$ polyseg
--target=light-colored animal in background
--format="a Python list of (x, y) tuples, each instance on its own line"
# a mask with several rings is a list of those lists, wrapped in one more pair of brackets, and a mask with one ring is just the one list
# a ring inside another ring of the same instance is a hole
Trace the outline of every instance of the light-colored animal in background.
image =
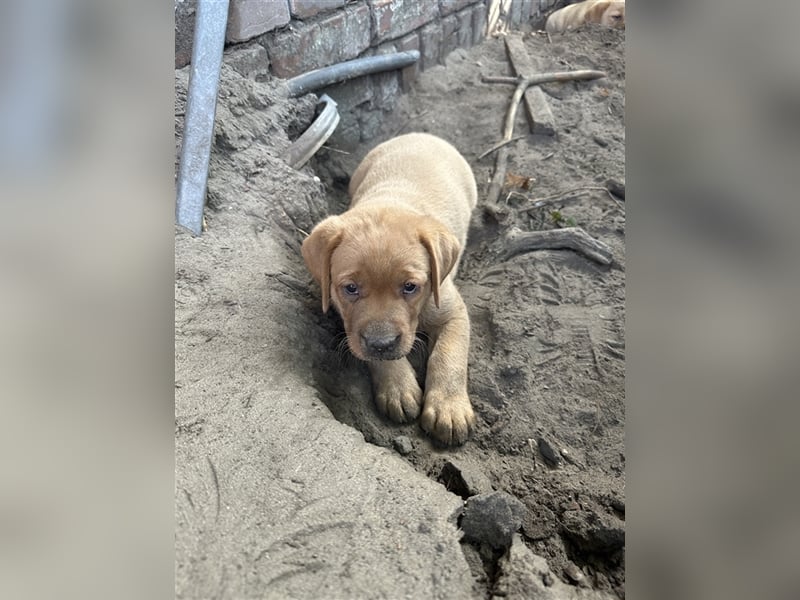
[[(453, 281), (465, 243), (471, 212), (477, 201), (476, 183), (469, 165), (452, 145), (430, 134), (412, 133), (391, 139), (370, 151), (352, 176), (349, 188), (351, 203), (348, 212), (322, 220), (302, 244), (302, 254), (309, 270), (321, 288), (323, 313), (332, 304), (342, 317), (350, 351), (369, 366), (376, 405), (395, 422), (408, 422), (420, 417), (421, 427), (443, 444), (461, 444), (466, 440), (476, 421), (467, 391), (467, 369), (470, 326), (467, 309)], [(427, 333), (430, 346), (423, 394), (407, 356), (415, 342), (417, 330)]]
[(510, 26), (511, 10), (512, 4), (515, 0), (493, 0), (488, 4), (486, 28), (484, 35), (485, 38), (502, 36), (507, 34)]
[(610, 27), (625, 29), (625, 0), (586, 0), (566, 6), (550, 14), (545, 25), (546, 31), (550, 33), (559, 33), (574, 29), (588, 23), (596, 23)]

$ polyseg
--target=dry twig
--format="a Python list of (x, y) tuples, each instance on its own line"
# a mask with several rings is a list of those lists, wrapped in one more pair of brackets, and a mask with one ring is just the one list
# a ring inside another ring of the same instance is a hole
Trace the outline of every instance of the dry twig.
[[(587, 80), (605, 77), (605, 73), (601, 71), (585, 70), (577, 70), (579, 71), (543, 73), (523, 78), (516, 78), (517, 86), (512, 96), (506, 115), (503, 133), (503, 141), (509, 141), (513, 136), (514, 123), (520, 101), (526, 89), (532, 85), (538, 85), (544, 83), (556, 81)], [(496, 156), (495, 169), (487, 195), (487, 202), (496, 203), (503, 185), (508, 157), (508, 148), (506, 144), (499, 149)]]
[(598, 191), (606, 192), (611, 199), (619, 206), (621, 205), (618, 199), (610, 192), (608, 188), (600, 186), (584, 186), (557, 193), (550, 196), (530, 199), (532, 203), (531, 205), (517, 209), (517, 212), (528, 212), (540, 208), (545, 205), (554, 202), (567, 195), (579, 192)]
[(502, 147), (512, 142), (517, 141), (526, 137), (525, 135), (521, 135), (507, 140), (503, 140), (494, 145), (484, 152), (477, 157), (478, 161), (483, 158), (496, 151)]
[(481, 80), (486, 83), (526, 84), (526, 88), (532, 85), (540, 85), (545, 83), (558, 82), (564, 82), (576, 80), (591, 80), (606, 77), (605, 72), (594, 70), (576, 70), (574, 71), (549, 72), (533, 75), (529, 77), (495, 76), (485, 75), (481, 76)]
[(564, 248), (574, 250), (582, 254), (591, 260), (603, 265), (610, 265), (613, 259), (611, 249), (605, 244), (587, 234), (581, 227), (570, 227), (561, 229), (527, 232), (514, 228), (505, 235), (503, 240), (505, 249), (502, 259), (507, 260), (519, 254), (541, 249), (555, 249)]

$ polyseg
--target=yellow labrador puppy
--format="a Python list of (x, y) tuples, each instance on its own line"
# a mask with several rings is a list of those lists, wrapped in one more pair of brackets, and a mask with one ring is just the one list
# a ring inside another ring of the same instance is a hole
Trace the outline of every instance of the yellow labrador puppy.
[(549, 15), (545, 27), (547, 32), (554, 33), (562, 33), (576, 28), (588, 23), (597, 23), (610, 27), (625, 29), (625, 5), (624, 0), (586, 0), (562, 8)]
[[(452, 145), (430, 134), (414, 133), (393, 138), (370, 151), (352, 176), (349, 188), (351, 203), (348, 212), (322, 220), (302, 244), (302, 254), (309, 270), (321, 288), (323, 313), (331, 303), (342, 316), (351, 353), (368, 364), (372, 379), (375, 401), (381, 411), (396, 422), (408, 422), (420, 417), (420, 425), (442, 444), (461, 444), (466, 440), (476, 421), (467, 391), (467, 367), (470, 327), (467, 309), (453, 282), (466, 239), (471, 212), (477, 201), (476, 181), (468, 164)], [(411, 351), (418, 330), (428, 334), (430, 346), (424, 395), (406, 355)]]

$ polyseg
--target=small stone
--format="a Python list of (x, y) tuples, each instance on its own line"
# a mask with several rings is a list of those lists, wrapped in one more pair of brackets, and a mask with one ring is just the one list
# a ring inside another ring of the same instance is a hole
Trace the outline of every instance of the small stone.
[[(519, 536), (515, 535), (510, 548), (499, 560), (495, 589), (503, 590), (506, 598), (535, 598), (555, 600), (613, 600), (617, 597), (601, 590), (578, 589), (574, 586), (563, 582), (553, 574), (545, 558), (533, 552), (527, 547)], [(565, 575), (568, 571), (575, 577), (584, 583), (578, 586), (585, 588), (589, 587), (588, 578), (571, 562), (565, 570)], [(499, 595), (495, 593), (492, 597)]]
[(625, 182), (614, 179), (608, 179), (605, 185), (609, 192), (620, 199), (625, 200)]
[(623, 549), (625, 544), (625, 535), (624, 522), (612, 515), (591, 509), (587, 510), (567, 510), (562, 514), (560, 519), (564, 535), (579, 548), (583, 551), (589, 553), (608, 554)]
[(560, 454), (553, 447), (548, 440), (541, 436), (537, 441), (537, 445), (540, 453), (546, 462), (552, 467), (558, 467), (561, 463), (562, 460)]
[(522, 523), (522, 532), (526, 538), (533, 541), (546, 539), (552, 536), (556, 533), (556, 526), (558, 521), (552, 511), (546, 507), (541, 505), (536, 505), (527, 511)]
[(520, 527), (526, 512), (525, 506), (516, 498), (506, 493), (497, 491), (487, 494), (480, 494), (472, 497), (467, 501), (461, 524), (461, 528), (467, 541), (485, 543), (495, 548), (507, 548), (511, 543), (513, 535)]
[(576, 584), (581, 587), (587, 587), (586, 577), (580, 569), (573, 563), (567, 563), (563, 569), (566, 576), (572, 581)]
[(393, 445), (397, 452), (402, 455), (407, 455), (412, 452), (414, 448), (412, 442), (409, 437), (405, 436), (397, 436), (393, 441)]
[(612, 498), (610, 505), (612, 508), (623, 515), (625, 515), (625, 503), (623, 500), (616, 498)]
[(448, 460), (444, 465), (438, 480), (443, 483), (448, 490), (460, 496), (465, 500), (472, 496), (479, 494), (492, 492), (493, 488), (491, 483), (488, 478), (480, 469), (474, 468), (462, 462), (453, 460)]

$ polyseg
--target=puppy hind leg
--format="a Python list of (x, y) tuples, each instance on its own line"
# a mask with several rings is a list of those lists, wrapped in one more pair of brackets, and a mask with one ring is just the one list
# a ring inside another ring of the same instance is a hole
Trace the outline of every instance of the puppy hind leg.
[(413, 368), (405, 357), (397, 360), (373, 361), (368, 363), (373, 385), (375, 401), (380, 411), (389, 417), (393, 422), (403, 423), (415, 420), (419, 415), (422, 403), (422, 393)]

